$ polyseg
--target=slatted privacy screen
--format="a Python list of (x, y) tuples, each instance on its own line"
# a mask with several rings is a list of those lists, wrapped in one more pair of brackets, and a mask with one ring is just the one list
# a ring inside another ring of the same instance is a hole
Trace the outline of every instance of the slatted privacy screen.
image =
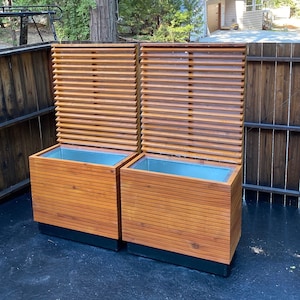
[(141, 68), (142, 132), (142, 151), (172, 155), (183, 156), (201, 159), (241, 164), (242, 156), (243, 121), (244, 74), (245, 64), (245, 45), (237, 45), (179, 44), (141, 44)]
[(90, 146), (112, 149), (117, 149), (137, 151), (137, 91), (136, 68), (136, 44), (54, 44), (52, 53), (55, 90), (57, 125), (57, 134), (58, 142), (66, 144)]

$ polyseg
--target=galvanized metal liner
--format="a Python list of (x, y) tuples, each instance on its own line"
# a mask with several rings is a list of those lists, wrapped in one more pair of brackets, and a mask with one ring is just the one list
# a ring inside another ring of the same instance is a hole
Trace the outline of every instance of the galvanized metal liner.
[(110, 153), (106, 152), (78, 149), (64, 148), (66, 147), (61, 146), (45, 153), (42, 155), (43, 157), (60, 159), (67, 160), (82, 162), (98, 164), (102, 164), (112, 166), (124, 159), (128, 155), (122, 154)]
[(146, 157), (144, 157), (130, 167), (136, 169), (162, 173), (190, 177), (199, 179), (210, 180), (221, 182), (226, 182), (232, 173), (233, 169), (234, 168), (199, 164), (197, 163), (191, 163), (180, 161), (168, 160)]

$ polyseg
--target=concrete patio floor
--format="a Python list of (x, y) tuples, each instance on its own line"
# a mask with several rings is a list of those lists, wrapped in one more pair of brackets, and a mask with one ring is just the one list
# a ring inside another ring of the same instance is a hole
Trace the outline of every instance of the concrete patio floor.
[(292, 207), (271, 206), (266, 203), (243, 203), (243, 218), (242, 237), (238, 246), (231, 274), (228, 278), (221, 277), (128, 254), (125, 249), (119, 252), (115, 252), (41, 234), (36, 223), (32, 220), (31, 198), (28, 192), (0, 205), (0, 300), (64, 300), (99, 299), (103, 300), (128, 299), (151, 299), (155, 300), (168, 299), (299, 299), (300, 267), (300, 210)]
[(212, 43), (300, 43), (300, 31), (276, 31), (258, 30), (254, 31), (228, 30), (219, 30), (211, 34), (211, 35), (201, 39), (199, 42)]

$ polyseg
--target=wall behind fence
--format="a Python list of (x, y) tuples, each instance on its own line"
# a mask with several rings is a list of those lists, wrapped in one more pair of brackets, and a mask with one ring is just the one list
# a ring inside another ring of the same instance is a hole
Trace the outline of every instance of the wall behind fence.
[(244, 166), (244, 183), (246, 199), (265, 201), (299, 207), (300, 191), (299, 183), (300, 175), (300, 44), (270, 44), (249, 44), (248, 48), (245, 107), (245, 137)]
[(1, 166), (0, 181), (0, 200), (11, 193), (29, 184), (29, 179), (28, 156), (55, 143), (55, 124), (52, 87), (51, 66), (51, 53), (50, 45), (42, 45), (33, 47), (20, 48), (0, 52), (0, 162)]

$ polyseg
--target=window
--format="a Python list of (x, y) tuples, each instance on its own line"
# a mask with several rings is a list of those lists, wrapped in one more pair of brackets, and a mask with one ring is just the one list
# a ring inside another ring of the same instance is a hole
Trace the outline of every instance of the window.
[(261, 10), (262, 8), (262, 0), (247, 0), (245, 1), (246, 7), (246, 11), (250, 11)]

